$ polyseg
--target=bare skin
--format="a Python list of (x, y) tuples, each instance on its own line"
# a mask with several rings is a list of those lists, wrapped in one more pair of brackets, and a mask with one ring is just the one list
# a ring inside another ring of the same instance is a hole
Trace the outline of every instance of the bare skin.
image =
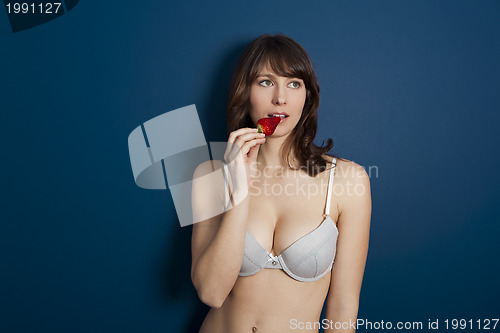
[[(329, 170), (310, 178), (303, 170), (283, 172), (288, 170), (278, 156), (279, 149), (298, 121), (305, 98), (305, 89), (294, 83), (302, 81), (276, 76), (264, 67), (263, 74), (271, 74), (263, 85), (258, 81), (251, 91), (250, 100), (252, 107), (250, 115), (254, 121), (266, 116), (270, 111), (285, 112), (290, 116), (278, 128), (274, 134), (264, 139), (252, 129), (240, 129), (230, 134), (228, 141), (241, 147), (246, 167), (256, 162), (258, 172), (247, 171), (249, 194), (240, 204), (224, 213), (193, 225), (192, 250), (193, 259), (191, 272), (193, 283), (202, 301), (212, 307), (201, 328), (200, 333), (267, 332), (318, 332), (318, 327), (292, 329), (292, 321), (307, 323), (318, 322), (323, 304), (327, 300), (326, 318), (333, 321), (344, 322), (356, 319), (361, 285), (367, 253), (371, 207), (369, 180), (363, 168), (353, 162), (337, 159), (330, 213), (339, 230), (334, 268), (320, 280), (312, 282), (301, 282), (293, 279), (280, 269), (264, 269), (256, 274), (245, 277), (238, 276), (243, 257), (245, 234), (247, 230), (255, 237), (262, 247), (277, 256), (294, 242), (319, 226), (322, 222), (326, 199)], [(195, 208), (203, 205), (207, 198), (217, 196), (206, 192), (206, 188), (193, 188), (193, 204)], [(221, 161), (210, 161), (199, 166), (195, 175), (203, 175), (221, 166)], [(335, 332), (354, 332), (349, 327)], [(331, 163), (332, 157), (324, 155), (325, 159)], [(326, 328), (325, 333), (334, 332)]]
[[(285, 332), (290, 330), (290, 320), (295, 318), (299, 321), (318, 321), (330, 284), (331, 272), (318, 281), (306, 283), (294, 280), (281, 270), (265, 269), (254, 275), (246, 277), (238, 277), (232, 290), (221, 307), (211, 309), (200, 332), (251, 332), (255, 326), (257, 332)], [(247, 229), (265, 249), (277, 255), (298, 239), (316, 228), (324, 219), (323, 215), (326, 199), (328, 172), (324, 172), (316, 178), (296, 175), (298, 171), (280, 179), (276, 177), (262, 179), (251, 193), (262, 192), (259, 196), (251, 195)], [(306, 194), (294, 193), (289, 195), (274, 196), (268, 188), (269, 195), (265, 195), (264, 180), (274, 184), (293, 184), (295, 189), (296, 180), (305, 185), (313, 184), (318, 187), (318, 194), (309, 193), (309, 200)], [(338, 198), (333, 194), (330, 215), (333, 221), (338, 220)], [(303, 330), (300, 332), (317, 332), (317, 330)]]
[[(349, 237), (348, 222), (338, 223), (344, 206), (348, 207), (353, 196), (355, 172), (361, 172), (358, 165), (352, 161), (337, 160), (330, 211), (330, 216), (339, 229), (339, 236), (336, 259), (333, 270), (318, 281), (304, 283), (294, 280), (281, 270), (265, 269), (254, 275), (245, 277), (238, 276), (229, 294), (220, 307), (212, 307), (199, 332), (314, 332), (318, 332), (317, 328), (309, 329), (291, 329), (291, 320), (298, 322), (318, 322), (323, 304), (328, 295), (327, 306), (327, 318), (335, 320), (335, 305), (339, 297), (335, 298), (332, 292), (334, 284), (332, 272), (340, 270), (337, 263), (341, 261), (351, 261), (358, 256), (366, 255), (365, 249), (361, 248), (351, 253), (341, 250), (346, 247), (341, 240)], [(314, 178), (302, 175), (298, 176), (296, 171), (292, 171), (286, 176), (261, 179), (254, 185), (250, 193), (247, 226), (246, 230), (252, 233), (260, 244), (274, 255), (278, 255), (295, 241), (315, 229), (322, 222), (326, 198), (329, 171), (324, 172)], [(316, 194), (311, 191), (308, 199), (306, 194), (295, 192), (291, 195), (265, 195), (263, 181), (284, 184), (299, 182), (299, 186), (317, 185), (320, 190)], [(358, 270), (353, 269), (349, 271), (345, 269), (337, 274), (341, 276), (339, 280), (345, 276), (355, 284), (338, 288), (338, 294), (354, 295), (353, 299), (359, 296), (361, 277)], [(205, 229), (202, 222), (194, 226), (199, 231)], [(340, 301), (344, 304), (351, 304), (348, 297)], [(331, 156), (325, 156), (326, 160), (331, 161)], [(260, 196), (255, 194), (260, 190)]]

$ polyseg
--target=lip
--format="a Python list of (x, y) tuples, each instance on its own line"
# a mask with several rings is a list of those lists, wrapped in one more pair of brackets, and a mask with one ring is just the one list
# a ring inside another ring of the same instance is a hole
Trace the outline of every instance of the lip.
[(279, 124), (283, 123), (284, 122), (288, 119), (289, 115), (285, 112), (273, 112), (268, 114), (268, 117), (274, 117), (273, 115), (277, 114), (278, 115), (283, 115), (286, 117), (281, 117), (280, 120)]
[(274, 114), (281, 115), (286, 115), (284, 116), (289, 117), (289, 115), (285, 112), (271, 112), (273, 113), (269, 113), (268, 116), (268, 117), (272, 117)]
[(284, 122), (289, 118), (287, 117), (282, 118), (280, 120), (280, 124)]

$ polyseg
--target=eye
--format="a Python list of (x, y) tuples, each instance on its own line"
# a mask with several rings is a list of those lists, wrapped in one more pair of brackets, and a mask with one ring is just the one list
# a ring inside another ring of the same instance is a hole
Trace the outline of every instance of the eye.
[(300, 88), (301, 85), (300, 82), (296, 81), (292, 81), (294, 82), (290, 82), (289, 85), (292, 88), (296, 88), (294, 89)]
[(258, 83), (261, 84), (259, 85), (266, 87), (268, 87), (272, 85), (272, 82), (269, 80), (264, 80)]

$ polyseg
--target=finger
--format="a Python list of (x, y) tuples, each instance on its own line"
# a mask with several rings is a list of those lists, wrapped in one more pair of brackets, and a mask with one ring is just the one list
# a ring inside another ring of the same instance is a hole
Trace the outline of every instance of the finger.
[(241, 147), (247, 142), (251, 140), (265, 138), (265, 134), (261, 133), (248, 133), (239, 136), (234, 143), (236, 147), (236, 148)]
[(246, 133), (253, 133), (251, 132), (257, 133), (257, 128), (241, 128), (239, 129), (234, 131), (230, 133), (228, 140), (228, 142), (229, 142), (233, 143), (236, 139), (239, 136)]
[[(261, 133), (252, 132), (250, 133), (243, 134), (237, 137), (236, 141), (232, 143), (228, 143), (227, 147), (226, 148), (225, 156), (228, 156), (233, 158), (239, 154), (241, 149), (245, 143), (253, 139), (258, 139), (265, 138), (265, 134)], [(247, 152), (248, 151), (243, 152), (246, 154)]]
[(249, 139), (253, 137), (257, 137), (258, 133), (256, 128), (242, 128), (235, 131), (231, 132), (227, 143), (226, 148), (224, 155), (224, 159), (227, 161), (232, 160), (238, 154), (240, 149), (244, 142), (240, 141), (237, 143), (234, 142), (243, 135), (247, 135), (246, 138)]
[(250, 160), (251, 161), (255, 161), (257, 157), (260, 146), (260, 144), (257, 144), (249, 149), (248, 155), (247, 155)]
[(250, 151), (250, 148), (255, 147), (253, 146), (259, 145), (259, 146), (264, 143), (265, 143), (266, 139), (267, 138), (259, 138), (261, 139), (256, 139), (248, 141), (242, 146), (241, 151), (244, 155), (249, 153), (248, 152)]

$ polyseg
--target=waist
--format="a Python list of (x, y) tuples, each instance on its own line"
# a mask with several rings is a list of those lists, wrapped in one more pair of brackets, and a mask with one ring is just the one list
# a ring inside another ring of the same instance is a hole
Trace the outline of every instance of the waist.
[(266, 316), (260, 316), (254, 317), (251, 313), (232, 311), (229, 317), (227, 309), (219, 308), (221, 309), (211, 309), (208, 314), (201, 328), (199, 333), (232, 333), (236, 332), (241, 333), (271, 333), (280, 332), (278, 333), (297, 332), (318, 333), (320, 326), (319, 318), (309, 318), (293, 315), (291, 319), (286, 319), (283, 315), (280, 309), (275, 309), (274, 314), (270, 314)]
[[(313, 282), (302, 282), (294, 280), (280, 270), (264, 270), (252, 276), (238, 278), (233, 288), (221, 308), (211, 309), (204, 323), (200, 333), (209, 332), (247, 332), (251, 333), (278, 332), (298, 332), (294, 323), (301, 322), (319, 322), (321, 311), (328, 292), (331, 272), (320, 280)], [(316, 326), (308, 330), (301, 330), (301, 332), (319, 332)]]

